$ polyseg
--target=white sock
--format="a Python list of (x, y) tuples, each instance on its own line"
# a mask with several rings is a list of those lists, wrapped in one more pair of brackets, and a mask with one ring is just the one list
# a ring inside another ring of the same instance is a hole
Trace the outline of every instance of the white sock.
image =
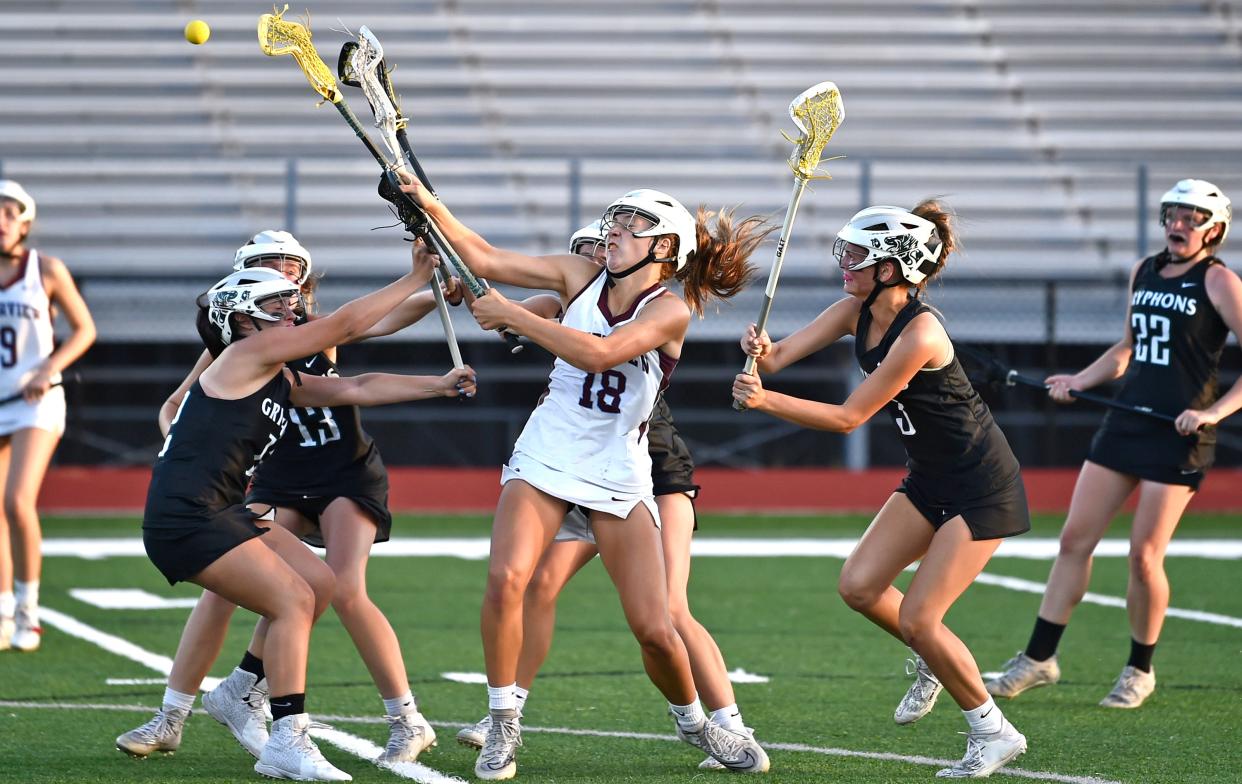
[(973, 710), (963, 710), (963, 714), (970, 727), (971, 734), (992, 734), (998, 732), (1002, 729), (1004, 720), (1003, 714), (990, 695), (984, 703)]
[(736, 703), (721, 708), (710, 713), (710, 720), (717, 725), (729, 730), (737, 732), (744, 730), (745, 726), (738, 707)]
[(176, 691), (170, 687), (166, 687), (163, 699), (162, 708), (166, 711), (173, 709), (178, 709), (186, 711), (190, 711), (193, 706), (195, 698), (195, 694), (187, 694)]
[(14, 581), (16, 604), (28, 610), (32, 610), (38, 607), (40, 581), (36, 580), (26, 582)]
[(682, 706), (676, 705), (669, 703), (669, 709), (675, 717), (678, 724), (683, 730), (694, 729), (703, 723), (707, 719), (704, 713), (697, 697), (690, 704)]
[(519, 714), (523, 714), (527, 698), (530, 691), (519, 686), (515, 686), (515, 692), (516, 704)]
[(496, 687), (488, 685), (489, 709), (493, 711), (500, 710), (517, 710), (516, 689), (516, 683), (508, 685)]
[(400, 716), (418, 713), (417, 705), (411, 691), (407, 690), (403, 695), (393, 699), (382, 698), (386, 715), (391, 716)]
[(5, 592), (0, 592), (0, 617), (11, 618), (15, 617), (16, 605), (16, 601), (14, 593), (10, 590)]

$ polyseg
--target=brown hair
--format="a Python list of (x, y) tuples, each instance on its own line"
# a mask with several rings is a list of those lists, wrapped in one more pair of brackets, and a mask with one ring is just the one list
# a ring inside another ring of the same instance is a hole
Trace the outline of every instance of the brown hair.
[(936, 234), (941, 244), (936, 267), (916, 288), (922, 291), (930, 281), (941, 273), (946, 265), (948, 256), (959, 248), (959, 242), (954, 227), (956, 216), (949, 208), (935, 197), (925, 199), (912, 208), (911, 213), (936, 225)]
[(755, 266), (749, 262), (750, 255), (778, 227), (771, 225), (762, 216), (753, 216), (737, 221), (731, 208), (716, 212), (699, 207), (696, 217), (696, 236), (697, 250), (683, 269), (675, 274), (670, 266), (663, 277), (673, 277), (683, 284), (684, 298), (691, 311), (702, 318), (706, 302), (713, 298), (723, 300), (731, 298), (745, 288), (756, 272)]
[(305, 315), (309, 316), (317, 312), (317, 302), (316, 293), (320, 282), (324, 273), (316, 271), (311, 273), (301, 285), (299, 293)]

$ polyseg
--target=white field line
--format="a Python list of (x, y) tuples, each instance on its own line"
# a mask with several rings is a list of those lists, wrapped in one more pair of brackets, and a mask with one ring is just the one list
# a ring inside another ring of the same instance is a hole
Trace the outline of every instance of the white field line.
[[(129, 659), (164, 675), (171, 671), (172, 659), (150, 652), (121, 638), (96, 629), (65, 614), (45, 606), (40, 606), (40, 616), (43, 623), (56, 628), (72, 636), (91, 642), (107, 651)], [(339, 730), (312, 730), (311, 734), (365, 760), (369, 763), (384, 750), (367, 740)], [(466, 784), (462, 779), (446, 775), (419, 763), (402, 763), (386, 768), (402, 778), (412, 779), (422, 784)]]
[[(718, 538), (700, 537), (692, 541), (692, 556), (747, 557), (847, 557), (857, 543), (857, 538)], [(393, 539), (372, 549), (371, 557), (453, 557), (469, 560), (482, 560), (488, 558), (490, 543), (487, 538), (403, 538)], [(146, 557), (141, 538), (48, 538), (43, 541), (44, 557), (75, 557), (92, 560), (115, 557)], [(1167, 551), (1168, 557), (1194, 557), (1221, 560), (1242, 560), (1242, 539), (1186, 539), (1172, 541)], [(1018, 537), (1004, 540), (994, 557), (1051, 560), (1058, 552), (1058, 539), (1050, 537), (1033, 538)], [(1112, 538), (1101, 540), (1095, 551), (1095, 557), (1127, 557), (1129, 550), (1129, 539)]]
[[(936, 767), (947, 767), (957, 761), (915, 755), (905, 755), (887, 752), (875, 752), (778, 742), (762, 744), (765, 749), (904, 763)], [(523, 733), (545, 734), (668, 742), (680, 742), (675, 736), (649, 733), (593, 730), (557, 727), (523, 726)], [(150, 706), (93, 703), (82, 704), (0, 700), (0, 709), (40, 709), (86, 711), (103, 710), (149, 713), (153, 710)], [(1091, 776), (1079, 776), (1009, 767), (1005, 767), (993, 775), (1072, 784), (1123, 784), (1117, 781)], [(318, 719), (339, 723), (386, 724), (382, 717), (321, 715)], [(445, 722), (435, 721), (434, 726), (455, 729), (472, 726), (474, 722)], [(332, 742), (325, 732), (313, 732), (316, 736)], [(447, 776), (443, 781), (461, 781)], [(380, 750), (377, 745), (374, 750), (377, 755)]]
[[(1043, 595), (1047, 584), (1018, 578), (991, 574), (984, 572), (976, 578), (975, 582), (998, 586), (1011, 590)], [(1167, 616), (1219, 625), (1242, 628), (1242, 618), (1207, 612), (1169, 607), (1166, 612)], [(1124, 609), (1126, 605), (1125, 597), (1117, 597), (1088, 592), (1083, 597), (1083, 602)]]
[[(758, 557), (809, 556), (847, 558), (856, 543), (855, 539), (698, 539), (692, 543), (692, 554), (698, 556)], [(408, 539), (395, 539), (372, 549), (372, 556), (452, 556), (475, 560), (472, 548), (482, 548), (478, 559), (487, 557), (488, 539)], [(94, 559), (114, 557), (146, 556), (140, 539), (44, 539), (44, 556), (60, 555)], [(1200, 540), (1173, 541), (1168, 550), (1169, 557), (1196, 557), (1216, 559), (1242, 558), (1242, 540)], [(1026, 539), (1026, 547), (1019, 547), (1020, 540), (1004, 540), (994, 557), (1014, 557), (1050, 560), (1057, 554), (1058, 539)], [(1207, 612), (1170, 607), (1167, 611), (1168, 617), (1242, 628), (1242, 618)], [(1040, 594), (1044, 592), (1045, 584), (1017, 578), (981, 573), (975, 581), (1017, 591)], [(1129, 540), (1102, 540), (1095, 553), (1096, 557), (1124, 557), (1128, 555)], [(1087, 592), (1082, 601), (1104, 606), (1125, 608), (1125, 598)], [(457, 680), (451, 673), (445, 673), (446, 679)], [(477, 677), (470, 673), (462, 673), (463, 678)]]

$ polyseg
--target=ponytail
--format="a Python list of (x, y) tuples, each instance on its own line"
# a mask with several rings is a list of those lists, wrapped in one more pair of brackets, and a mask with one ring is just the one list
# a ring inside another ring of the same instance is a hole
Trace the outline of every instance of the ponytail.
[(696, 218), (696, 235), (697, 249), (683, 269), (671, 276), (683, 284), (684, 298), (691, 311), (702, 318), (706, 302), (711, 299), (725, 300), (734, 296), (747, 286), (756, 273), (756, 268), (749, 260), (750, 255), (777, 227), (769, 224), (765, 218), (755, 215), (736, 222), (732, 208), (715, 212), (699, 207)]
[(934, 224), (940, 244), (936, 268), (916, 287), (921, 291), (929, 281), (941, 273), (946, 265), (948, 256), (959, 248), (960, 244), (954, 228), (955, 214), (945, 205), (936, 198), (929, 198), (923, 200), (912, 209), (911, 213)]

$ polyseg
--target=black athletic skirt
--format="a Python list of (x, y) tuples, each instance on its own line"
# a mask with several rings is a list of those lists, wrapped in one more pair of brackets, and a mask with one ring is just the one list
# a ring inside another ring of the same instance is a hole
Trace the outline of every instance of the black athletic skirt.
[(1171, 423), (1121, 412), (1122, 416), (1115, 416), (1111, 410), (1094, 436), (1086, 460), (1120, 473), (1164, 484), (1187, 486), (1197, 491), (1215, 456), (1215, 429), (1207, 430), (1191, 436), (1179, 435)]
[(376, 524), (375, 543), (388, 541), (391, 535), (392, 519), (388, 506), (388, 486), (386, 482), (379, 486), (346, 493), (315, 495), (282, 492), (266, 488), (252, 488), (245, 501), (249, 504), (262, 504), (296, 511), (310, 521), (314, 528), (308, 532), (302, 532), (300, 538), (311, 546), (324, 547), (324, 541), (319, 525), (321, 516), (329, 504), (338, 498), (346, 498), (357, 504)]
[(648, 431), (649, 451), (653, 465), (653, 492), (655, 496), (686, 493), (693, 499), (701, 488), (694, 482), (694, 462), (689, 450), (677, 431), (667, 405), (661, 396), (654, 408)]
[(146, 510), (148, 519), (160, 521), (158, 526), (143, 528), (144, 547), (151, 561), (171, 584), (190, 579), (232, 549), (251, 539), (267, 533), (266, 529), (255, 524), (256, 515), (243, 505), (229, 507), (211, 516), (196, 519), (183, 515), (161, 516), (159, 508)]
[(1030, 530), (1030, 515), (1024, 485), (1019, 473), (1003, 484), (976, 488), (952, 486), (942, 478), (932, 478), (913, 473), (905, 477), (896, 492), (904, 493), (919, 512), (936, 530), (958, 515), (962, 516), (974, 540), (986, 540), (1004, 538), (1022, 534)]

